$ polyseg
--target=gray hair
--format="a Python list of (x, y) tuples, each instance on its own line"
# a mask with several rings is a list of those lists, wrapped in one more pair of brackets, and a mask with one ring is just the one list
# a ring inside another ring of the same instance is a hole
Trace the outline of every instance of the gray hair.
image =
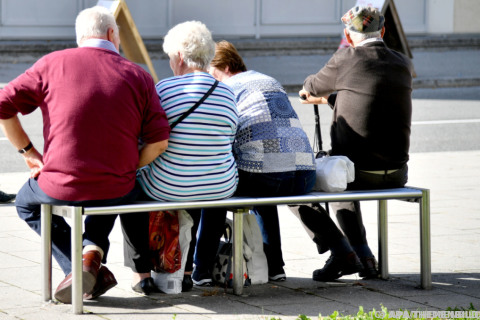
[(187, 66), (191, 68), (198, 68), (206, 71), (215, 54), (215, 42), (213, 41), (211, 33), (203, 23), (198, 21), (188, 21), (176, 25), (176, 26), (169, 30), (164, 39), (163, 48), (164, 52), (170, 56), (181, 53)]
[(95, 6), (90, 8), (85, 9), (79, 13), (76, 19), (75, 27), (76, 31), (76, 36), (77, 44), (80, 46), (83, 41), (90, 38), (102, 38), (106, 36), (109, 28), (113, 28), (116, 35), (118, 35), (118, 27), (116, 23), (115, 19), (113, 15), (107, 8), (100, 6)]
[(354, 44), (357, 44), (365, 40), (372, 38), (380, 38), (381, 36), (381, 30), (372, 32), (364, 33), (358, 32), (351, 30), (347, 29), (347, 31), (350, 36), (350, 37)]

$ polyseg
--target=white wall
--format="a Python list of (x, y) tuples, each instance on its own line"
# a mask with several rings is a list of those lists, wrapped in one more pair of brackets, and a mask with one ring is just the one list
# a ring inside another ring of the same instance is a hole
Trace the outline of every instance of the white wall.
[(456, 0), (455, 5), (454, 12), (453, 25), (455, 33), (469, 33), (473, 32), (477, 33), (480, 32), (480, 23), (478, 22), (480, 15), (480, 1), (476, 0)]
[[(356, 0), (243, 0), (239, 1), (229, 0), (126, 0), (140, 34), (145, 39), (161, 39), (172, 25), (188, 20), (200, 20), (207, 24), (215, 36), (240, 37), (255, 37), (336, 35), (341, 33), (342, 27), (340, 21), (342, 14), (355, 4)], [(74, 39), (74, 21), (78, 11), (96, 4), (98, 0), (0, 0), (0, 39)], [(396, 0), (395, 2), (405, 34), (472, 32), (479, 32), (480, 24), (476, 21), (480, 13), (480, 0)]]
[(427, 9), (428, 14), (427, 19), (427, 27), (430, 33), (434, 34), (437, 33), (453, 33), (454, 29), (454, 12), (455, 0), (427, 0)]

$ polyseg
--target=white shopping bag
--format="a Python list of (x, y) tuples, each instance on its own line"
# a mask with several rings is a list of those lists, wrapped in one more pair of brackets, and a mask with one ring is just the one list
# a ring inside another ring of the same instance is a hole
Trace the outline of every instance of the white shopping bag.
[(263, 249), (263, 240), (261, 232), (255, 217), (253, 214), (244, 215), (243, 227), (244, 237), (244, 257), (245, 259), (249, 277), (252, 285), (257, 284), (268, 283), (268, 266), (266, 256)]
[[(243, 217), (243, 252), (244, 260), (246, 263), (246, 271), (244, 268), (244, 272), (249, 279), (251, 284), (262, 284), (268, 282), (268, 266), (266, 256), (263, 249), (263, 238), (259, 227), (255, 217), (253, 214), (245, 214)], [(230, 225), (233, 230), (233, 221), (228, 218), (226, 220)]]
[(327, 156), (316, 159), (316, 182), (314, 190), (318, 191), (333, 192), (339, 192), (343, 191), (347, 188), (347, 184), (354, 181), (355, 175), (354, 163), (346, 156)]

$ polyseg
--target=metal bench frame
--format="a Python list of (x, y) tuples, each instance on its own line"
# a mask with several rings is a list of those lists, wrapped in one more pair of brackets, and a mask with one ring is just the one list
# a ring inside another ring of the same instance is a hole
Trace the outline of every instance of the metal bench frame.
[(233, 212), (233, 265), (233, 293), (240, 296), (243, 292), (243, 262), (243, 214), (248, 212), (251, 207), (265, 205), (283, 205), (312, 203), (378, 200), (378, 251), (379, 269), (381, 278), (387, 279), (389, 275), (388, 268), (388, 251), (387, 200), (403, 200), (419, 203), (420, 235), (420, 286), (424, 289), (431, 289), (431, 254), (430, 231), (430, 193), (428, 189), (407, 187), (394, 189), (356, 191), (348, 191), (337, 193), (314, 192), (299, 196), (271, 197), (265, 198), (243, 197), (233, 197), (228, 199), (209, 201), (177, 202), (164, 202), (150, 201), (118, 206), (98, 207), (79, 207), (42, 205), (41, 224), (41, 240), (42, 294), (43, 301), (48, 301), (52, 299), (52, 265), (51, 226), (52, 214), (72, 218), (71, 244), (72, 248), (72, 300), (73, 314), (83, 314), (82, 271), (82, 253), (83, 215), (122, 214), (126, 213), (203, 208), (226, 208)]

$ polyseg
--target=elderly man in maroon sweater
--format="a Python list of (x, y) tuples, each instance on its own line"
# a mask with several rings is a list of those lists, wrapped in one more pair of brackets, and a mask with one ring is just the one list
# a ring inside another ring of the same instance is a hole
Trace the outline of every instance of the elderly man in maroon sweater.
[[(96, 206), (121, 204), (133, 201), (138, 193), (135, 182), (136, 169), (150, 163), (167, 148), (170, 129), (164, 112), (160, 105), (151, 76), (140, 67), (119, 55), (119, 32), (113, 16), (106, 8), (98, 6), (81, 11), (76, 20), (76, 28), (78, 48), (67, 49), (46, 55), (24, 73), (9, 83), (0, 93), (0, 123), (5, 134), (12, 144), (24, 158), (31, 171), (31, 177), (17, 194), (16, 205), (18, 214), (34, 230), (40, 235), (40, 204)], [(95, 298), (117, 284), (113, 274), (104, 266), (109, 246), (108, 238), (117, 215), (88, 216), (85, 221), (83, 268), (83, 289), (85, 298)], [(71, 303), (71, 269), (70, 228), (62, 217), (54, 216), (52, 223), (53, 254), (66, 276), (56, 291), (55, 296), (60, 302)], [(143, 281), (150, 276), (149, 258), (143, 248), (148, 248), (148, 234), (137, 234), (136, 218), (131, 215), (121, 215), (123, 234), (127, 239), (131, 262), (126, 262)], [(39, 107), (43, 116), (44, 149), (42, 155), (32, 144), (17, 116), (19, 112), (25, 115), (32, 112)], [(138, 138), (146, 143), (142, 150), (138, 151)]]

